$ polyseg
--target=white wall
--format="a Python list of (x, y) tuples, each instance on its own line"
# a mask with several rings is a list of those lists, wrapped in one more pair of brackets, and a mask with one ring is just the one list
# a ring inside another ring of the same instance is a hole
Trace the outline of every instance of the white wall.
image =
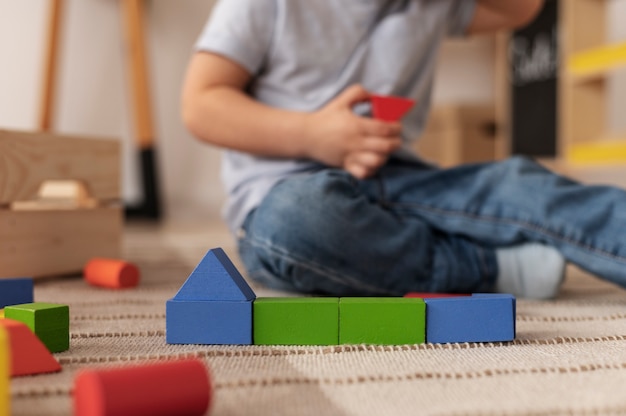
[[(155, 118), (161, 175), (168, 211), (173, 214), (202, 213), (209, 216), (218, 214), (223, 198), (223, 192), (219, 183), (219, 151), (192, 139), (181, 125), (179, 115), (179, 89), (192, 45), (210, 11), (214, 0), (146, 0), (148, 7), (148, 33)], [(125, 147), (124, 191), (126, 199), (134, 199), (139, 194), (133, 153), (132, 130), (123, 60), (119, 0), (66, 0), (56, 120), (56, 129), (63, 133), (121, 137)], [(0, 0), (0, 128), (33, 129), (36, 125), (48, 0)], [(479, 38), (468, 41), (456, 41), (447, 45), (441, 57), (440, 73), (435, 88), (435, 102), (489, 102), (493, 95), (493, 45), (489, 39)], [(626, 119), (621, 112), (626, 94), (625, 76), (618, 76), (614, 81), (615, 87), (611, 97), (614, 110), (611, 114), (611, 124), (625, 128)], [(611, 16), (614, 39), (626, 39), (623, 18), (626, 14), (626, 1), (614, 1)]]

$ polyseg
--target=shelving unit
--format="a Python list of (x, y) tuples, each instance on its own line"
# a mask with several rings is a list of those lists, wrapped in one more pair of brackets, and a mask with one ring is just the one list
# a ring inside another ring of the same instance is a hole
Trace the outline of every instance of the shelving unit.
[(607, 44), (606, 21), (609, 0), (560, 0), (561, 34), (560, 51), (561, 55), (560, 94), (561, 119), (560, 124), (560, 154), (567, 163), (578, 164), (606, 164), (626, 162), (626, 133), (616, 135), (607, 131), (607, 95), (608, 79), (615, 69), (626, 65), (626, 42)]

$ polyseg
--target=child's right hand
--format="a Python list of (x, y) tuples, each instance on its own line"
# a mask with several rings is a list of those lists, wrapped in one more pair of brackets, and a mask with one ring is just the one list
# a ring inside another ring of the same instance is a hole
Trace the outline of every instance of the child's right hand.
[(401, 146), (401, 124), (385, 122), (355, 114), (352, 109), (358, 103), (369, 101), (371, 94), (360, 85), (353, 85), (345, 90), (321, 109), (311, 114), (307, 119), (304, 138), (308, 156), (327, 165), (343, 168), (358, 179), (363, 179), (373, 175), (377, 170), (385, 164), (391, 154)]

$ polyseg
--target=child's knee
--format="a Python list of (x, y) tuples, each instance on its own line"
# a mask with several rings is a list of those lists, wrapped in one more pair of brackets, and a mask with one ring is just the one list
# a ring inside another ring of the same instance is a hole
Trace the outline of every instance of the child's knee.
[(351, 199), (357, 198), (359, 194), (355, 189), (356, 181), (348, 174), (341, 171), (330, 170), (308, 175), (296, 176), (280, 183), (270, 192), (255, 213), (255, 228), (258, 232), (261, 227), (264, 235), (271, 235), (273, 239), (306, 239), (312, 242), (316, 239), (330, 238), (334, 234), (345, 228), (345, 223), (351, 221), (349, 210)]

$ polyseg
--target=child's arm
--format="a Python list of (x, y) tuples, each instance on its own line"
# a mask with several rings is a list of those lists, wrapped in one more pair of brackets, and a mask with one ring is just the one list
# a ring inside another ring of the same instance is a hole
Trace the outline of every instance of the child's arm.
[(401, 126), (397, 123), (388, 123), (356, 115), (352, 111), (353, 105), (369, 99), (369, 93), (360, 86), (351, 86), (320, 110), (309, 113), (284, 110), (270, 107), (258, 102), (244, 92), (252, 76), (242, 67), (230, 59), (214, 54), (202, 52), (194, 55), (191, 59), (184, 84), (182, 98), (182, 117), (187, 128), (199, 139), (218, 146), (268, 157), (300, 159), (305, 158), (316, 160), (327, 165), (343, 168), (358, 178), (365, 178), (375, 173), (386, 161), (391, 153), (401, 146)]
[(468, 29), (468, 33), (480, 33), (491, 32), (503, 29), (511, 29), (523, 26), (531, 21), (540, 10), (545, 0), (477, 0), (475, 13)]

